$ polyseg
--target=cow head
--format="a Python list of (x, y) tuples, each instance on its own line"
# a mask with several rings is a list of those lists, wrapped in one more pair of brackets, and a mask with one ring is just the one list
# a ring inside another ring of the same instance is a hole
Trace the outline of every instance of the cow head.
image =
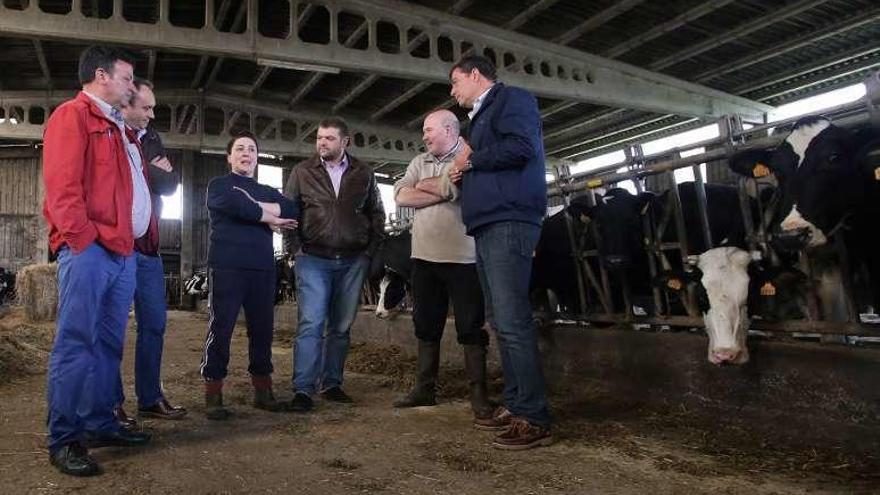
[(756, 150), (738, 154), (731, 159), (731, 168), (740, 173), (757, 177), (773, 172), (779, 181), (782, 197), (780, 216), (774, 223), (778, 229), (775, 245), (782, 249), (820, 246), (827, 243), (828, 238), (853, 210), (863, 197), (863, 188), (855, 158), (855, 148), (849, 133), (831, 124), (829, 120), (821, 117), (807, 117), (797, 122), (788, 136), (778, 147), (772, 150)]
[(615, 188), (610, 190), (598, 200), (596, 206), (580, 213), (595, 223), (600, 253), (604, 264), (611, 272), (623, 272), (637, 260), (645, 257), (643, 238), (642, 218), (655, 197), (652, 193), (643, 193), (637, 196), (622, 188)]
[(698, 267), (702, 275), (700, 279), (701, 285), (706, 294), (706, 298), (702, 308), (705, 327), (709, 338), (708, 359), (712, 364), (744, 364), (749, 358), (746, 342), (749, 321), (747, 311), (747, 304), (749, 292), (749, 279), (748, 268), (750, 261), (750, 255), (741, 249), (730, 247), (721, 247), (709, 250), (699, 256)]
[(398, 314), (404, 306), (407, 282), (405, 278), (394, 271), (386, 269), (385, 274), (381, 280), (379, 286), (379, 298), (375, 312), (376, 316), (381, 319), (388, 319), (392, 318)]

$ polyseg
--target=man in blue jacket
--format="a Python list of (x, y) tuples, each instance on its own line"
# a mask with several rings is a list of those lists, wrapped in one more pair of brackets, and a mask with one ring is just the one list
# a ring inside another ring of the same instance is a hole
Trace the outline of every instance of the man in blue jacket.
[(546, 397), (546, 386), (540, 363), (537, 341), (528, 295), (533, 253), (539, 237), (547, 202), (542, 127), (536, 99), (524, 90), (497, 82), (495, 68), (489, 59), (479, 56), (469, 56), (456, 63), (450, 72), (451, 94), (461, 107), (472, 109), (468, 115), (471, 120), (468, 142), (449, 170), (450, 179), (460, 184), (462, 217), (469, 234), (475, 237), (478, 272), (488, 306), (490, 323), (497, 333), (505, 382), (504, 396), (505, 406), (498, 409), (491, 419), (474, 422), (479, 429), (504, 430), (493, 442), (493, 447), (510, 450), (520, 450), (551, 444), (553, 440)]

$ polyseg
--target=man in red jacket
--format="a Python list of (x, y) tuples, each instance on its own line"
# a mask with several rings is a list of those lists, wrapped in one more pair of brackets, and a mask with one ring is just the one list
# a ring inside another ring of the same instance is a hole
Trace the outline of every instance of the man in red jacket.
[(56, 109), (48, 120), (44, 134), (43, 173), (45, 188), (44, 213), (49, 229), (50, 248), (57, 254), (59, 300), (56, 335), (48, 370), (48, 417), (50, 462), (64, 474), (88, 476), (100, 473), (100, 467), (88, 453), (87, 447), (144, 445), (150, 440), (150, 434), (122, 431), (113, 412), (127, 320), (135, 287), (134, 239), (144, 235), (149, 226), (151, 208), (139, 146), (126, 137), (119, 106), (133, 95), (133, 61), (129, 55), (114, 48), (92, 46), (80, 55), (78, 71), (82, 92)]

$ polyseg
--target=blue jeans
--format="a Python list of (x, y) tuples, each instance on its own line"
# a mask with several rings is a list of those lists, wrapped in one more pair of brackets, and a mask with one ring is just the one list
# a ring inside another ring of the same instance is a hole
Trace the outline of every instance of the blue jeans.
[(474, 233), (476, 249), (478, 272), (484, 296), (489, 306), (489, 322), (496, 331), (505, 383), (504, 394), (505, 405), (512, 414), (525, 419), (533, 424), (548, 427), (551, 421), (547, 406), (546, 385), (541, 366), (537, 342), (537, 337), (528, 296), (533, 253), (540, 235), (540, 227), (528, 223), (508, 221), (493, 223), (479, 229)]
[[(370, 259), (363, 255), (351, 258), (330, 259), (307, 255), (296, 256), (295, 270), (296, 274), (298, 314), (298, 326), (294, 356), (294, 369), (293, 386), (295, 391), (311, 395), (318, 391), (342, 385), (344, 364), (350, 345), (350, 328), (356, 317), (362, 284)], [(326, 339), (324, 334), (326, 325)]]
[(100, 435), (117, 432), (119, 427), (113, 412), (116, 401), (119, 372), (122, 357), (126, 326), (135, 288), (135, 261), (133, 256), (124, 256), (112, 253), (97, 243), (93, 243), (77, 255), (67, 248), (62, 248), (58, 255), (58, 284), (59, 298), (56, 335), (49, 361), (47, 398), (48, 406), (49, 450), (53, 452), (68, 443), (81, 440), (86, 430)]
[[(135, 388), (139, 408), (146, 408), (157, 404), (163, 397), (160, 378), (161, 361), (166, 323), (166, 307), (163, 264), (160, 257), (145, 255), (136, 251), (134, 256), (136, 260), (136, 288), (134, 297), (135, 313), (137, 325), (137, 335), (135, 357)], [(118, 381), (117, 401), (121, 405), (125, 399), (122, 379), (120, 370)]]
[(140, 408), (146, 408), (154, 405), (163, 399), (160, 376), (164, 339), (166, 328), (166, 305), (163, 263), (159, 256), (152, 256), (136, 253), (137, 263), (137, 285), (134, 298), (137, 327), (137, 336), (135, 358), (135, 390)]

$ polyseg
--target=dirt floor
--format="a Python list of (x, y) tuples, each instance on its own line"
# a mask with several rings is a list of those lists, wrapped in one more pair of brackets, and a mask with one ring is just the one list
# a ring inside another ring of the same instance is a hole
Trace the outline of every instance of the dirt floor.
[[(63, 476), (49, 465), (45, 448), (45, 361), (53, 330), (52, 324), (24, 325), (19, 309), (0, 319), (0, 493), (297, 493), (516, 494), (571, 493), (624, 494), (708, 493), (717, 494), (880, 493), (880, 464), (875, 456), (849, 454), (844, 447), (806, 448), (756, 435), (747, 424), (717, 424), (709, 413), (689, 411), (673, 404), (649, 407), (615, 395), (609, 384), (583, 383), (588, 399), (573, 404), (564, 392), (553, 396), (558, 442), (552, 447), (517, 453), (497, 451), (489, 446), (493, 434), (472, 430), (464, 394), (466, 387), (461, 370), (444, 370), (441, 406), (399, 411), (389, 405), (411, 382), (414, 360), (401, 356), (399, 349), (359, 345), (352, 348), (345, 388), (357, 401), (351, 405), (319, 402), (313, 414), (271, 413), (251, 409), (246, 364), (246, 341), (242, 327), (234, 340), (227, 400), (236, 410), (232, 422), (210, 422), (203, 418), (202, 389), (197, 371), (207, 319), (198, 313), (170, 312), (163, 374), (167, 396), (191, 410), (188, 418), (176, 422), (142, 421), (155, 434), (152, 445), (137, 449), (108, 448), (93, 451), (106, 473), (90, 480)], [(279, 335), (275, 346), (276, 394), (290, 398), (291, 352), (289, 335)], [(124, 368), (130, 411), (135, 409), (132, 380), (133, 332), (130, 328)]]

